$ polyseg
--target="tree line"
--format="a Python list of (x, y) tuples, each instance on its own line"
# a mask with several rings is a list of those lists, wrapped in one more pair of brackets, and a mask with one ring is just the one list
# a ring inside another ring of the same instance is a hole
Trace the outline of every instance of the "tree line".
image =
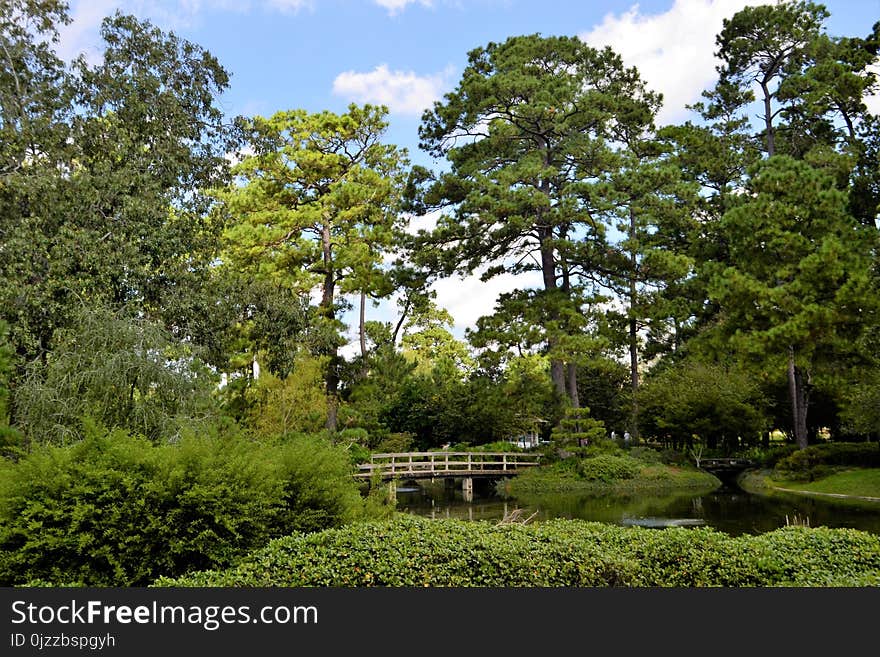
[[(89, 421), (129, 430), (154, 441), (173, 441), (186, 428), (232, 421), (260, 434), (321, 433), (367, 450), (486, 443), (532, 431), (558, 438), (569, 424), (685, 446), (696, 439), (725, 450), (758, 443), (778, 428), (800, 448), (823, 437), (864, 440), (880, 436), (880, 256), (878, 238), (880, 120), (864, 104), (876, 83), (880, 22), (864, 35), (829, 36), (824, 5), (798, 1), (747, 7), (725, 20), (716, 40), (718, 77), (681, 125), (656, 125), (663, 99), (610, 48), (595, 48), (573, 36), (520, 35), (472, 49), (458, 84), (422, 116), (419, 147), (444, 165), (436, 171), (412, 164), (406, 150), (385, 141), (387, 108), (351, 105), (343, 113), (283, 109), (268, 117), (224, 117), (218, 98), (231, 82), (220, 62), (204, 48), (122, 12), (104, 19), (102, 60), (63, 62), (55, 52), (59, 27), (70, 21), (65, 3), (55, 0), (5, 0), (0, 6), (0, 433), (5, 453), (80, 440)], [(479, 273), (484, 282), (506, 273), (541, 282), (502, 295), (461, 341), (453, 335), (450, 313), (437, 305), (431, 285), (444, 277)], [(357, 354), (344, 357), (346, 316), (356, 316)], [(391, 322), (370, 321), (369, 310), (382, 301), (396, 310)], [(432, 228), (412, 232), (409, 219), (429, 212), (438, 219)]]

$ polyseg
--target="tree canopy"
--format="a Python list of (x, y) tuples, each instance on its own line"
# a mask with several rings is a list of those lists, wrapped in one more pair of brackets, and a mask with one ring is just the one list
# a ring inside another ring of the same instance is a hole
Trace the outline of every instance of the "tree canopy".
[[(40, 444), (77, 442), (95, 421), (162, 444), (199, 423), (236, 423), (256, 439), (323, 433), (349, 450), (487, 443), (537, 433), (560, 444), (627, 432), (642, 441), (736, 449), (778, 428), (800, 449), (826, 435), (877, 439), (878, 336), (880, 332), (880, 120), (865, 101), (875, 91), (880, 22), (861, 34), (829, 35), (827, 8), (807, 0), (749, 6), (727, 17), (716, 37), (717, 77), (679, 125), (655, 125), (663, 100), (612, 48), (598, 48), (574, 36), (517, 35), (474, 47), (452, 89), (422, 114), (417, 137), (436, 169), (412, 164), (406, 150), (387, 141), (392, 116), (386, 107), (352, 104), (339, 113), (290, 107), (264, 116), (225, 116), (219, 99), (231, 84), (229, 73), (209, 50), (119, 11), (103, 20), (101, 60), (63, 62), (56, 53), (58, 32), (70, 19), (64, 2), (9, 0), (0, 4), (0, 441), (4, 456), (20, 454)], [(437, 302), (435, 283), (456, 274), (515, 280), (467, 328)], [(410, 221), (428, 213), (437, 223), (417, 232)]]

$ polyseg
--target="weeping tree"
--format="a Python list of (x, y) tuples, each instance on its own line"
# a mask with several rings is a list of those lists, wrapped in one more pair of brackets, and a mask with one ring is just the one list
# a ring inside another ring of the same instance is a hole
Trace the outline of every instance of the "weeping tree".
[(217, 410), (211, 397), (217, 379), (201, 362), (192, 348), (177, 341), (159, 323), (122, 311), (100, 307), (93, 309), (80, 309), (71, 327), (60, 332), (57, 346), (46, 360), (32, 362), (17, 392), (18, 424), (28, 443), (64, 444), (82, 439), (85, 419), (89, 418), (108, 429), (122, 428), (155, 441), (173, 441), (179, 436), (181, 428), (213, 417)]

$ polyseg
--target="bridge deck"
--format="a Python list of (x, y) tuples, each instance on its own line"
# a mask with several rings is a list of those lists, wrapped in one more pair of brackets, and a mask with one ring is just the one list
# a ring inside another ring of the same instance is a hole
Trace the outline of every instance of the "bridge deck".
[(539, 465), (540, 455), (509, 452), (444, 452), (418, 452), (373, 454), (369, 463), (360, 464), (354, 477), (368, 479), (378, 475), (384, 480), (399, 478), (420, 478), (513, 476), (518, 473), (521, 469)]
[(743, 470), (749, 468), (754, 467), (754, 462), (748, 459), (740, 458), (710, 458), (701, 460), (700, 464), (703, 469), (712, 470)]

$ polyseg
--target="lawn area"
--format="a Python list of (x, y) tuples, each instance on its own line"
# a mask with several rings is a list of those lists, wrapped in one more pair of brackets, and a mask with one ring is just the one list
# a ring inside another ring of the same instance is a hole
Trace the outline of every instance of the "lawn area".
[(873, 468), (871, 469), (856, 469), (841, 471), (811, 482), (775, 480), (769, 480), (770, 484), (778, 487), (810, 492), (865, 497), (873, 497), (880, 498), (880, 469)]

